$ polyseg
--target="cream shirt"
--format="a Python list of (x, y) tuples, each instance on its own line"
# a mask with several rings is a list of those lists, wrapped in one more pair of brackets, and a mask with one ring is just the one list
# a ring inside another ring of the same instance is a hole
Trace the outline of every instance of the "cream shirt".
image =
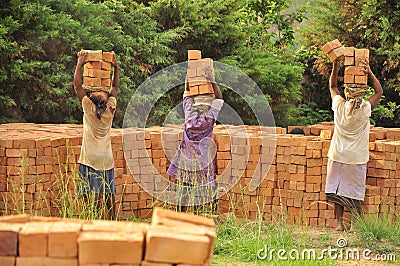
[(328, 152), (328, 156), (331, 160), (348, 164), (363, 164), (368, 162), (369, 158), (369, 146), (368, 148), (370, 126), (371, 106), (370, 102), (363, 100), (359, 109), (354, 110), (352, 116), (348, 115), (350, 108), (350, 102), (345, 100), (342, 96), (337, 95), (333, 98), (332, 105), (332, 109), (334, 112), (334, 133), (331, 141), (330, 148)]
[(114, 162), (111, 143), (110, 132), (114, 115), (114, 112), (111, 112), (110, 108), (116, 109), (116, 97), (109, 97), (106, 111), (101, 114), (101, 119), (98, 119), (96, 115), (96, 108), (94, 103), (85, 95), (82, 100), (83, 112), (84, 112), (83, 119), (83, 137), (80, 157), (78, 161), (80, 163), (91, 167), (97, 170), (108, 170), (114, 168)]

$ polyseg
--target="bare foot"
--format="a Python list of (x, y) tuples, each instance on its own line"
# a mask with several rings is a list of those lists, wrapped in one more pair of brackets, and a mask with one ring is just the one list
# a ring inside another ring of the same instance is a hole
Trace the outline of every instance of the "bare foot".
[(335, 231), (344, 231), (344, 227), (343, 224), (339, 223), (335, 229)]
[(355, 232), (356, 231), (352, 223), (349, 230), (349, 232)]

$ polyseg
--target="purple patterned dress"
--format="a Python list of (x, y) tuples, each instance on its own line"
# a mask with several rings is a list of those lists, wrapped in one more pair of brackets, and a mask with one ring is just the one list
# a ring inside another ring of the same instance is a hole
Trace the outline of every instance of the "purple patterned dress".
[(215, 149), (210, 149), (210, 145), (212, 141), (212, 136), (213, 128), (223, 102), (223, 100), (215, 99), (208, 110), (200, 114), (196, 111), (192, 111), (192, 107), (195, 100), (191, 97), (184, 97), (183, 106), (185, 117), (185, 124), (181, 142), (178, 150), (167, 172), (171, 176), (177, 179), (181, 182), (189, 183), (193, 185), (215, 185), (214, 178), (214, 171), (213, 160), (215, 156)]

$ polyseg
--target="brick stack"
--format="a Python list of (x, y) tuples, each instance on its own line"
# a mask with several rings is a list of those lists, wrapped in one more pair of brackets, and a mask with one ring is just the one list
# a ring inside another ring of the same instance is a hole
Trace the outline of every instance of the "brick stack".
[(368, 75), (364, 73), (364, 67), (360, 66), (360, 62), (365, 59), (365, 60), (369, 61), (369, 49), (357, 49), (353, 47), (344, 47), (345, 59), (344, 63), (345, 67), (344, 78), (344, 83), (349, 85), (354, 86), (354, 84), (358, 84), (366, 85), (368, 80)]
[(359, 49), (352, 47), (343, 47), (341, 43), (336, 39), (332, 41), (325, 44), (322, 49), (327, 55), (332, 62), (333, 62), (344, 57), (344, 63), (345, 67), (344, 76), (344, 83), (351, 87), (355, 88), (360, 87), (367, 85), (368, 79), (368, 75), (364, 71), (364, 67), (360, 66), (360, 62), (363, 60), (369, 61), (369, 49)]
[(86, 62), (84, 66), (84, 75), (83, 73), (84, 78), (83, 82), (84, 88), (109, 88), (111, 85), (111, 80), (110, 76), (111, 64), (114, 56), (114, 52), (104, 52), (101, 50), (84, 50), (87, 54)]
[(400, 203), (398, 199), (400, 195), (400, 142), (391, 140), (378, 140), (373, 143), (370, 143), (370, 161), (368, 162), (367, 183), (372, 188), (370, 196), (376, 196), (369, 200), (369, 207), (366, 207), (368, 211), (375, 211), (372, 213), (382, 213), (389, 214), (389, 216), (395, 216), (400, 210)]
[(201, 58), (201, 51), (197, 50), (188, 50), (188, 61), (187, 80), (189, 84), (189, 95), (193, 96), (205, 94), (212, 94), (214, 93), (212, 85), (207, 78), (207, 71), (211, 71), (211, 75), (214, 76), (213, 60), (209, 58)]
[[(124, 174), (119, 182), (120, 177), (118, 175), (115, 183), (123, 183), (123, 189), (128, 189), (125, 191), (121, 189), (122, 197), (122, 216), (124, 217), (132, 215), (132, 210), (134, 210), (134, 214), (145, 217), (149, 216), (148, 211), (152, 205), (152, 198), (144, 191), (147, 190), (154, 189), (154, 182), (152, 174), (153, 168), (151, 160), (151, 149), (146, 149), (151, 147), (150, 136), (150, 132), (140, 129), (136, 129), (128, 129), (124, 131), (123, 140), (123, 148), (127, 167), (129, 167), (128, 174)], [(143, 187), (139, 187), (138, 183), (142, 184)], [(131, 191), (130, 185), (134, 183)], [(119, 192), (117, 186), (117, 194)]]
[(156, 207), (153, 213), (152, 224), (149, 228), (146, 235), (146, 248), (144, 258), (144, 265), (164, 265), (168, 266), (177, 265), (211, 265), (213, 250), (213, 245), (216, 234), (214, 220), (190, 214), (175, 212)]
[(63, 266), (94, 265), (124, 265), (128, 266), (151, 265), (211, 265), (213, 244), (215, 237), (215, 226), (213, 220), (204, 217), (164, 210), (156, 208), (154, 212), (152, 225), (141, 223), (106, 221), (98, 220), (88, 221), (73, 219), (31, 217), (27, 215), (5, 216), (0, 218), (0, 239), (2, 243), (0, 247), (0, 265), (4, 266), (57, 265)]
[[(334, 123), (323, 123), (303, 128), (307, 136), (287, 134), (285, 129), (247, 126), (215, 125), (213, 139), (216, 144), (215, 172), (218, 182), (222, 188), (230, 189), (227, 194), (220, 190), (219, 206), (220, 212), (234, 212), (237, 216), (254, 219), (262, 217), (270, 222), (279, 219), (293, 223), (301, 223), (320, 226), (333, 226), (333, 207), (326, 202), (324, 191), (326, 176), (327, 155)], [(70, 125), (0, 124), (0, 187), (2, 194), (0, 210), (4, 215), (23, 211), (37, 213), (43, 215), (59, 215), (59, 196), (64, 190), (75, 194), (77, 164), (82, 138), (82, 126)], [(160, 195), (173, 196), (174, 191), (167, 187), (171, 180), (166, 172), (179, 144), (182, 133), (182, 125), (168, 125), (164, 127), (153, 127), (145, 129), (132, 128), (126, 129), (113, 129), (111, 135), (115, 165), (117, 213), (120, 218), (135, 216), (148, 218), (157, 202), (147, 191), (156, 190)], [(400, 204), (398, 200), (400, 193), (400, 130), (372, 126), (370, 136), (370, 160), (368, 164), (366, 201), (363, 208), (374, 215), (391, 214), (395, 211), (400, 213)], [(256, 190), (252, 190), (252, 183), (260, 180), (261, 184)]]

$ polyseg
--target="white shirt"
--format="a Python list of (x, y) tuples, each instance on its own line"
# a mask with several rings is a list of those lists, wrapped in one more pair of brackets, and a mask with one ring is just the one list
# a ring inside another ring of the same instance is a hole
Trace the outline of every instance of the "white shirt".
[(368, 162), (369, 158), (369, 149), (368, 145), (369, 139), (371, 109), (371, 105), (369, 101), (362, 100), (360, 108), (354, 110), (353, 114), (349, 116), (350, 105), (350, 101), (346, 101), (342, 96), (337, 95), (333, 98), (332, 105), (332, 109), (334, 112), (334, 133), (331, 141), (330, 148), (328, 152), (328, 156), (331, 160), (348, 164), (363, 164)]
[(96, 115), (96, 108), (94, 103), (85, 95), (82, 100), (82, 104), (84, 113), (83, 118), (83, 137), (80, 157), (78, 161), (80, 163), (91, 167), (97, 170), (108, 170), (114, 167), (114, 162), (112, 150), (110, 132), (114, 115), (114, 113), (110, 109), (116, 109), (116, 97), (109, 97), (107, 105), (107, 110), (101, 114), (101, 119), (98, 119)]

